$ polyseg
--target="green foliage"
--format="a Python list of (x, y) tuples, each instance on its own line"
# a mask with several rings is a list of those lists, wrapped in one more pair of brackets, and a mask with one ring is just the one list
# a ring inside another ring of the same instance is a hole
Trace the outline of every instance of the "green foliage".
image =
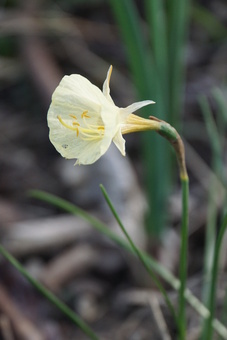
[(161, 283), (157, 277), (153, 272), (150, 267), (149, 263), (144, 255), (132, 240), (130, 236), (124, 226), (109, 197), (103, 185), (100, 185), (101, 190), (106, 201), (111, 211), (122, 231), (128, 241), (129, 245), (130, 245), (132, 250), (134, 253), (138, 258), (148, 273), (159, 290), (162, 294), (171, 313), (174, 318), (174, 320), (178, 329), (180, 329), (179, 321), (178, 321), (173, 304), (171, 302), (166, 291)]
[[(149, 272), (152, 271), (152, 278), (154, 273), (155, 273), (159, 276), (174, 289), (179, 291), (182, 287), (179, 280), (164, 267), (149, 255), (146, 253), (140, 250), (133, 243), (127, 241), (115, 234), (103, 223), (83, 210), (68, 202), (62, 199), (44, 192), (38, 191), (32, 191), (30, 195), (45, 202), (49, 203), (69, 213), (79, 216), (89, 223), (101, 233), (105, 235), (117, 244), (122, 248), (139, 257), (148, 269)], [(26, 270), (0, 245), (0, 253), (26, 277), (34, 287), (38, 290), (68, 317), (74, 322), (92, 339), (98, 339), (98, 337), (91, 331), (89, 327), (87, 328), (86, 324), (81, 320), (60, 301), (49, 292), (26, 272)], [(209, 320), (209, 327), (212, 327), (222, 339), (227, 339), (227, 328), (216, 319), (215, 319), (213, 314), (208, 311), (204, 305), (185, 287), (183, 294), (184, 298), (205, 320)], [(226, 226), (227, 222), (227, 218), (225, 215), (219, 234), (216, 246), (214, 259), (212, 291), (215, 292), (217, 272), (218, 267), (217, 267), (221, 244)], [(209, 303), (213, 304), (212, 298)], [(122, 226), (122, 224), (118, 216), (119, 222)], [(125, 230), (124, 225), (122, 230)]]
[(211, 12), (197, 3), (196, 2), (193, 4), (192, 11), (192, 17), (198, 24), (202, 26), (211, 38), (217, 40), (226, 39), (227, 33), (227, 29), (224, 24), (220, 22), (216, 16)]
[[(177, 128), (180, 124), (180, 117), (183, 88), (184, 63), (182, 61), (182, 52), (185, 41), (185, 35), (187, 23), (187, 12), (188, 0), (175, 0), (170, 3), (167, 10), (165, 1), (161, 0), (148, 0), (144, 1), (146, 17), (149, 29), (149, 35), (145, 34), (136, 4), (131, 0), (110, 0), (110, 4), (113, 11), (125, 44), (133, 80), (136, 87), (139, 99), (153, 99), (157, 103), (151, 108), (145, 108), (143, 111), (145, 116), (153, 115), (168, 122)], [(161, 237), (166, 225), (166, 217), (164, 213), (160, 214), (159, 211), (166, 212), (166, 199), (169, 193), (172, 181), (172, 172), (171, 159), (166, 144), (156, 136), (152, 136), (149, 134), (143, 134), (142, 138), (143, 146), (142, 154), (144, 162), (145, 175), (146, 179), (145, 184), (150, 209), (147, 218), (147, 227), (148, 235)], [(150, 144), (155, 146), (151, 153), (149, 149)]]
[[(97, 230), (122, 248), (138, 257), (138, 253), (135, 252), (135, 248), (130, 245), (126, 240), (120, 237), (109, 229), (105, 224), (100, 221), (83, 210), (72, 204), (60, 198), (50, 194), (40, 191), (31, 191), (31, 196), (48, 203), (53, 205), (69, 213), (76, 215), (80, 217), (89, 223)], [(139, 250), (139, 251), (143, 258), (150, 267), (153, 273), (155, 273), (159, 276), (175, 290), (179, 291), (182, 287), (180, 281), (170, 272), (162, 265), (144, 251)], [(192, 294), (190, 290), (185, 288), (183, 296), (187, 303), (191, 305), (195, 310), (206, 322), (210, 317), (210, 313), (208, 309)], [(227, 339), (227, 329), (218, 319), (212, 318), (212, 326), (218, 335), (219, 334), (222, 339)], [(223, 231), (224, 227), (221, 227), (222, 231), (220, 238), (220, 241)], [(186, 332), (186, 328), (184, 331)]]
[(79, 327), (90, 339), (95, 340), (99, 340), (99, 339), (89, 326), (77, 315), (76, 315), (74, 311), (72, 310), (59, 299), (39, 282), (33, 278), (17, 260), (1, 245), (0, 246), (0, 253), (19, 271), (33, 286), (35, 288), (47, 299), (61, 311), (65, 316)]
[[(217, 104), (217, 123), (215, 122), (211, 108), (208, 101), (204, 96), (200, 97), (200, 104), (206, 125), (207, 130), (211, 147), (212, 161), (212, 170), (216, 177), (211, 179), (209, 194), (208, 214), (205, 238), (204, 270), (203, 300), (210, 312), (210, 317), (206, 320), (204, 320), (201, 338), (203, 340), (211, 340), (213, 332), (212, 327), (212, 320), (215, 313), (216, 288), (218, 279), (219, 257), (221, 246), (227, 223), (227, 216), (223, 213), (224, 217), (221, 227), (217, 236), (217, 222), (218, 212), (219, 208), (217, 203), (221, 196), (226, 204), (227, 190), (227, 178), (225, 173), (223, 170), (223, 156), (224, 144), (223, 144), (225, 133), (227, 126), (227, 106), (219, 89), (215, 89), (213, 92)], [(219, 184), (216, 183), (218, 179)]]

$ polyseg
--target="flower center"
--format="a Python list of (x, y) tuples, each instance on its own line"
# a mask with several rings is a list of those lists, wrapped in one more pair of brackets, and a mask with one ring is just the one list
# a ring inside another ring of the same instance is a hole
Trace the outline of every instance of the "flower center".
[(80, 124), (78, 121), (76, 116), (72, 114), (69, 114), (69, 116), (72, 120), (71, 126), (64, 121), (59, 114), (57, 117), (60, 123), (65, 127), (71, 130), (76, 132), (76, 137), (78, 137), (82, 139), (82, 140), (91, 141), (99, 139), (102, 139), (104, 136), (105, 128), (103, 125), (99, 125), (89, 124), (88, 120), (92, 118), (88, 115), (88, 111), (83, 111), (82, 115), (81, 113), (81, 117)]

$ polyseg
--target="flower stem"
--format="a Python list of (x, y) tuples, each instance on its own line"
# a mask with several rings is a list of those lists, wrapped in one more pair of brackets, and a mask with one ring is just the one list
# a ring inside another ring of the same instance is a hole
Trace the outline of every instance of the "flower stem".
[(180, 280), (179, 296), (178, 319), (180, 328), (179, 333), (179, 339), (181, 340), (185, 339), (186, 335), (186, 306), (184, 293), (186, 288), (187, 272), (187, 264), (188, 242), (188, 207), (189, 185), (189, 181), (185, 161), (185, 152), (183, 142), (180, 136), (174, 128), (169, 124), (154, 117), (150, 117), (151, 120), (160, 121), (160, 126), (157, 132), (169, 141), (175, 149), (176, 155), (178, 162), (181, 182), (182, 190), (182, 214), (181, 237), (180, 260), (179, 276)]
[(180, 339), (185, 339), (186, 325), (185, 299), (184, 294), (186, 288), (187, 272), (187, 264), (188, 242), (188, 205), (189, 187), (189, 183), (188, 178), (183, 177), (181, 178), (182, 192), (182, 217), (181, 234), (181, 238), (180, 261), (180, 271), (179, 269), (180, 283), (181, 281), (179, 292), (179, 304), (178, 315), (180, 327)]
[[(84, 220), (90, 224), (98, 231), (103, 235), (107, 237), (122, 248), (126, 250), (130, 253), (136, 255), (134, 251), (126, 240), (120, 237), (112, 231), (102, 222), (85, 211), (81, 209), (73, 204), (69, 202), (51, 194), (38, 190), (34, 190), (30, 192), (30, 196), (52, 205), (64, 211), (80, 217)], [(162, 265), (153, 258), (147, 253), (143, 251), (141, 251), (143, 255), (148, 262), (152, 270), (157, 274), (176, 291), (179, 291), (180, 285), (180, 281), (169, 271)], [(203, 319), (208, 319), (210, 315), (209, 311), (191, 291), (187, 288), (184, 293), (185, 299), (188, 303)], [(227, 330), (226, 326), (217, 319), (214, 318), (212, 321), (212, 327), (223, 339), (227, 339)]]
[(105, 199), (118, 224), (120, 227), (133, 251), (137, 256), (152, 279), (155, 284), (158, 288), (162, 294), (171, 313), (174, 319), (176, 325), (180, 330), (180, 325), (179, 325), (177, 316), (174, 309), (173, 305), (169, 298), (167, 293), (160, 281), (154, 273), (151, 267), (149, 262), (142, 252), (135, 244), (128, 233), (124, 226), (109, 197), (103, 185), (101, 183), (100, 188)]

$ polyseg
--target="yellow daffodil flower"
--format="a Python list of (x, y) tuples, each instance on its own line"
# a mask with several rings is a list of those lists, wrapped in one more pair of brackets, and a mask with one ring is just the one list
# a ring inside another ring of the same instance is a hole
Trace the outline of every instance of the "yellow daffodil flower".
[(158, 122), (144, 119), (131, 113), (154, 102), (150, 100), (143, 101), (135, 103), (125, 108), (120, 108), (115, 105), (110, 95), (110, 91), (109, 84), (112, 71), (112, 66), (110, 66), (106, 79), (104, 82), (102, 91), (83, 76), (76, 74), (64, 77), (54, 92), (52, 98), (52, 102), (49, 109), (47, 118), (50, 131), (50, 140), (60, 154), (67, 159), (77, 159), (76, 164), (92, 164), (102, 156), (108, 149), (112, 141), (113, 141), (123, 155), (125, 155), (125, 141), (121, 134), (137, 131), (151, 129), (151, 125), (158, 125)]

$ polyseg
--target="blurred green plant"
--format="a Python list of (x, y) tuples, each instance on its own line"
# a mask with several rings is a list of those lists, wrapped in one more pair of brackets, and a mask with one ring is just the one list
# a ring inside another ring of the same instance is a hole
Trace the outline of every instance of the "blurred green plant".
[(215, 307), (216, 291), (218, 276), (219, 263), (220, 253), (222, 243), (224, 235), (226, 231), (227, 225), (227, 214), (226, 214), (221, 225), (220, 230), (216, 239), (216, 240), (212, 265), (209, 295), (208, 297), (207, 306), (209, 310), (209, 317), (206, 321), (205, 319), (204, 323), (201, 340), (212, 340), (213, 338), (213, 329), (212, 324), (215, 312)]
[(152, 270), (147, 259), (140, 250), (135, 244), (132, 240), (126, 229), (123, 224), (119, 216), (114, 207), (112, 202), (103, 185), (100, 185), (100, 188), (105, 199), (113, 215), (121, 229), (127, 240), (131, 248), (134, 253), (138, 258), (148, 273), (159, 290), (162, 294), (171, 313), (173, 317), (178, 330), (180, 332), (180, 328), (179, 321), (175, 312), (174, 306), (173, 305), (169, 298), (167, 293), (163, 286)]
[[(86, 212), (73, 204), (53, 195), (38, 190), (34, 190), (30, 192), (31, 196), (44, 202), (46, 202), (69, 213), (80, 217), (86, 221), (90, 224), (97, 230), (122, 248), (138, 257), (138, 253), (135, 252), (135, 244), (134, 247), (125, 240), (113, 232), (103, 223), (96, 218)], [(179, 280), (170, 272), (162, 265), (151, 256), (146, 253), (146, 252), (139, 250), (140, 253), (150, 267), (153, 272), (159, 276), (175, 290), (179, 291), (181, 288), (181, 284)], [(184, 298), (205, 321), (210, 317), (210, 311), (199, 301), (197, 297), (193, 295), (191, 291), (185, 287), (184, 294), (183, 293)], [(219, 334), (222, 339), (227, 339), (227, 327), (218, 320), (212, 317), (212, 326), (218, 335)], [(225, 221), (226, 216), (223, 220)]]
[[(226, 207), (227, 198), (227, 179), (223, 165), (223, 154), (225, 139), (225, 133), (227, 126), (227, 105), (224, 99), (223, 95), (219, 89), (215, 89), (213, 92), (213, 97), (217, 106), (216, 121), (214, 119), (212, 110), (207, 98), (204, 96), (200, 96), (199, 101), (204, 118), (211, 147), (211, 168), (214, 175), (210, 180), (208, 204), (208, 213), (205, 237), (204, 266), (204, 282), (202, 291), (203, 293), (203, 301), (209, 310), (210, 312), (210, 316), (206, 321), (204, 319), (201, 337), (202, 340), (211, 340), (213, 332), (212, 329), (212, 319), (215, 312), (216, 287), (218, 278), (219, 256), (221, 245), (226, 228), (227, 221), (225, 217), (223, 219), (223, 223), (217, 236), (217, 222), (220, 209), (220, 203), (225, 207)], [(225, 208), (223, 212), (223, 216), (225, 216), (226, 208)], [(227, 313), (225, 309), (223, 313)]]
[(17, 47), (15, 42), (13, 38), (14, 37), (1, 37), (0, 35), (0, 56), (3, 57), (10, 57), (14, 56), (17, 50)]
[(30, 275), (15, 257), (13, 257), (0, 243), (0, 252), (22, 275), (31, 283), (34, 288), (38, 290), (41, 294), (61, 311), (65, 316), (79, 327), (90, 339), (95, 340), (99, 340), (98, 336), (92, 330), (78, 315), (66, 305), (56, 296)]
[[(133, 242), (128, 243), (126, 240), (120, 237), (109, 229), (107, 226), (96, 218), (74, 205), (58, 197), (38, 190), (30, 191), (30, 196), (52, 205), (71, 214), (79, 216), (93, 226), (94, 228), (114, 242), (122, 248), (137, 256), (139, 255), (145, 263), (145, 266), (150, 268), (149, 273), (152, 269), (152, 277), (154, 272), (159, 276), (174, 289), (178, 291), (182, 288), (180, 281), (170, 272), (166, 268), (145, 252), (138, 249)], [(64, 313), (64, 314), (87, 334), (90, 339), (98, 339), (98, 336), (72, 311), (44, 287), (27, 273), (27, 272), (19, 262), (11, 255), (6, 251), (4, 247), (0, 246), (0, 253), (14, 266), (18, 269), (33, 286), (51, 302)], [(227, 328), (219, 320), (215, 319), (213, 314), (192, 294), (190, 290), (185, 287), (183, 293), (184, 298), (204, 320), (209, 320), (211, 326), (222, 339), (227, 339)], [(214, 274), (217, 270), (217, 266), (221, 241), (223, 237), (223, 233), (226, 227), (227, 215), (226, 215), (223, 220), (224, 221), (221, 227), (215, 254), (215, 259)], [(123, 226), (117, 214), (114, 216), (117, 217), (119, 223)], [(213, 291), (215, 291), (215, 282), (213, 282)]]
[[(109, 2), (114, 14), (124, 40), (134, 83), (137, 89), (138, 97), (142, 99), (149, 98), (154, 100), (158, 103), (152, 109), (144, 108), (142, 112), (145, 117), (151, 114), (170, 123), (178, 129), (180, 125), (184, 84), (184, 66), (182, 54), (186, 36), (188, 17), (188, 6), (189, 0), (173, 0), (168, 2), (163, 0), (144, 0), (145, 14), (149, 30), (149, 34), (147, 35), (134, 0), (110, 0)], [(166, 212), (166, 202), (172, 181), (173, 176), (172, 172), (171, 159), (167, 150), (167, 146), (158, 138), (149, 134), (143, 134), (142, 138), (143, 146), (143, 154), (146, 181), (147, 195), (150, 210), (147, 215), (147, 230), (149, 235), (160, 237), (165, 229), (166, 223), (166, 217), (165, 213), (160, 214), (159, 211)], [(151, 153), (148, 147), (151, 143), (155, 146)]]
[(199, 4), (197, 3), (199, 2), (194, 1), (192, 8), (191, 15), (192, 15), (192, 19), (200, 25), (202, 26), (212, 39), (220, 40), (221, 39), (226, 39), (227, 34), (227, 30), (226, 26), (222, 23), (220, 21), (213, 13), (204, 7)]

